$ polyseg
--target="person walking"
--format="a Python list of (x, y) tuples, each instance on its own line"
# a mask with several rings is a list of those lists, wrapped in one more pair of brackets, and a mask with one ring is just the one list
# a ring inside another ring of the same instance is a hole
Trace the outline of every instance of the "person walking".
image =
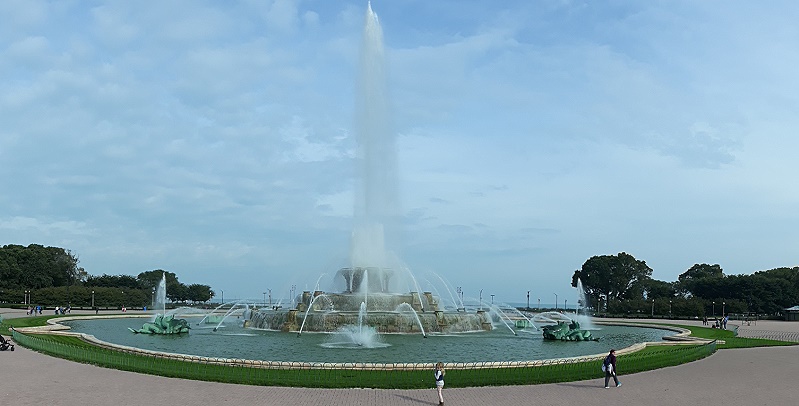
[(439, 400), (439, 404), (440, 406), (444, 404), (442, 391), (444, 386), (444, 377), (445, 373), (443, 363), (438, 362), (435, 367), (434, 377), (435, 377), (436, 388)]
[(617, 377), (617, 375), (615, 349), (611, 349), (609, 353), (605, 359), (603, 363), (603, 369), (605, 372), (605, 383), (604, 388), (608, 389), (609, 380), (611, 376), (612, 376), (617, 388), (618, 387), (622, 386)]

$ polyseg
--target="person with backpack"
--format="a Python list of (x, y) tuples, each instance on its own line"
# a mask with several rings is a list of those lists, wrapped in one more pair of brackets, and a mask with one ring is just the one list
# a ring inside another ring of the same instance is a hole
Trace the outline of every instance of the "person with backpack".
[(445, 373), (443, 363), (439, 362), (435, 365), (435, 370), (434, 374), (436, 386), (439, 402), (439, 406), (444, 405), (442, 392), (444, 385), (444, 377)]
[(617, 377), (616, 362), (615, 349), (611, 349), (609, 353), (606, 357), (603, 362), (602, 369), (605, 373), (605, 389), (608, 389), (609, 380), (611, 376), (612, 376), (617, 388), (618, 387), (622, 386)]

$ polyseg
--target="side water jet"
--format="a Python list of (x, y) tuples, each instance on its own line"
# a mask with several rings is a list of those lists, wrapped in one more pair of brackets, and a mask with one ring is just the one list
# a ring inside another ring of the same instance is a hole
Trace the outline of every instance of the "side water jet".
[[(446, 280), (436, 273), (433, 274), (441, 281), (441, 282), (444, 286), (447, 291), (447, 292), (456, 308), (458, 308), (458, 301), (456, 301), (455, 297), (452, 293), (449, 283)], [(460, 303), (460, 308), (464, 308), (462, 301)]]
[(394, 310), (401, 313), (404, 310), (408, 310), (414, 317), (420, 329), (421, 333), (424, 338), (427, 338), (423, 325), (417, 313), (410, 304), (406, 303), (402, 303)]
[[(316, 301), (323, 297), (329, 300), (329, 298), (324, 294), (319, 294), (314, 297), (310, 302), (305, 313), (305, 317), (303, 319), (302, 323), (298, 332), (298, 337), (301, 336), (302, 332), (307, 320), (309, 319), (308, 315)], [(330, 303), (332, 308), (332, 300)]]
[(189, 332), (190, 327), (188, 323), (185, 319), (175, 319), (176, 310), (171, 314), (167, 314), (166, 309), (166, 277), (164, 272), (157, 289), (157, 302), (154, 304), (156, 309), (160, 303), (163, 312), (159, 314), (157, 312), (153, 317), (150, 322), (146, 323), (139, 329), (128, 328), (131, 332), (145, 334), (172, 335), (178, 335)]
[(223, 324), (227, 318), (237, 310), (242, 310), (242, 317), (245, 317), (245, 326), (247, 318), (251, 315), (250, 313), (249, 304), (243, 301), (237, 301), (225, 314), (219, 322), (213, 329), (214, 332), (218, 330)]
[(578, 278), (576, 286), (578, 297), (578, 307), (576, 311), (578, 319), (583, 329), (588, 330), (596, 330), (597, 328), (593, 323), (590, 314), (590, 302), (580, 279)]
[(514, 329), (510, 326), (506, 320), (507, 319), (509, 320), (508, 316), (496, 305), (490, 304), (485, 304), (510, 331), (514, 336), (518, 335)]

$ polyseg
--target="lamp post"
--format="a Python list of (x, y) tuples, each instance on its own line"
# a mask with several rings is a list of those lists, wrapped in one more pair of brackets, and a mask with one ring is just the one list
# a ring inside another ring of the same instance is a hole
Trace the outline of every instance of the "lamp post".
[(538, 311), (540, 311), (540, 300), (541, 302), (540, 296), (537, 301), (538, 305), (537, 306)]
[(712, 312), (714, 318), (715, 316), (715, 301), (713, 301), (712, 304)]
[(655, 300), (653, 297), (652, 302), (651, 316), (654, 317), (654, 308)]
[(722, 317), (724, 317), (726, 313), (725, 312), (725, 306), (726, 304), (723, 300), (722, 305)]
[(271, 289), (267, 289), (268, 293), (269, 305), (271, 308), (272, 304), (272, 300)]
[(558, 307), (558, 297), (557, 293), (554, 293), (555, 297), (556, 297), (555, 306), (555, 311), (557, 311)]
[(461, 308), (463, 305), (463, 298), (462, 300), (463, 294), (462, 288), (463, 287), (460, 286), (456, 287), (456, 291), (460, 299), (461, 303)]
[(27, 290), (25, 290), (24, 293), (24, 303), (25, 305), (29, 304), (28, 299), (28, 295), (29, 291)]
[(564, 302), (564, 310), (567, 311), (568, 311), (568, 309), (567, 305), (568, 299), (565, 299)]
[(669, 317), (672, 318), (672, 300), (669, 300)]
[(493, 307), (494, 302), (494, 298), (495, 294), (491, 294), (490, 297), (491, 295), (491, 303)]
[(223, 305), (225, 303), (224, 298), (224, 290), (220, 290), (221, 294), (221, 301)]
[(92, 294), (91, 305), (93, 309), (95, 306), (95, 292), (96, 291), (92, 290)]
[(479, 296), (480, 310), (482, 310), (482, 293), (483, 289), (482, 288), (479, 292)]
[(527, 294), (527, 305), (526, 309), (529, 313), (530, 309), (530, 292), (528, 289)]

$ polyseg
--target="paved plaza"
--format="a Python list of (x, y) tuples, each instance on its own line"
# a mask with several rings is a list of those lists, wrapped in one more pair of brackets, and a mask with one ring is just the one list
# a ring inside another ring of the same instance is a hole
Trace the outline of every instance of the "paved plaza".
[[(134, 405), (275, 405), (286, 406), (347, 405), (438, 405), (431, 372), (431, 390), (351, 389), (318, 389), (252, 386), (195, 381), (169, 378), (102, 368), (51, 357), (17, 346), (14, 352), (0, 352), (0, 403), (10, 405), (111, 405), (115, 406)], [(706, 359), (678, 366), (628, 375), (624, 375), (624, 364), (620, 359), (619, 370), (623, 387), (604, 389), (601, 371), (593, 380), (543, 385), (444, 389), (445, 404), (467, 406), (514, 405), (693, 405), (711, 406), (799, 405), (799, 392), (795, 388), (799, 371), (799, 346), (720, 350)], [(752, 336), (766, 332), (799, 333), (799, 322), (760, 321), (740, 327), (741, 336)], [(20, 317), (20, 313), (4, 310), (3, 317)], [(450, 379), (457, 379), (457, 370), (451, 370), (446, 376)], [(687, 320), (684, 324), (702, 325)]]

